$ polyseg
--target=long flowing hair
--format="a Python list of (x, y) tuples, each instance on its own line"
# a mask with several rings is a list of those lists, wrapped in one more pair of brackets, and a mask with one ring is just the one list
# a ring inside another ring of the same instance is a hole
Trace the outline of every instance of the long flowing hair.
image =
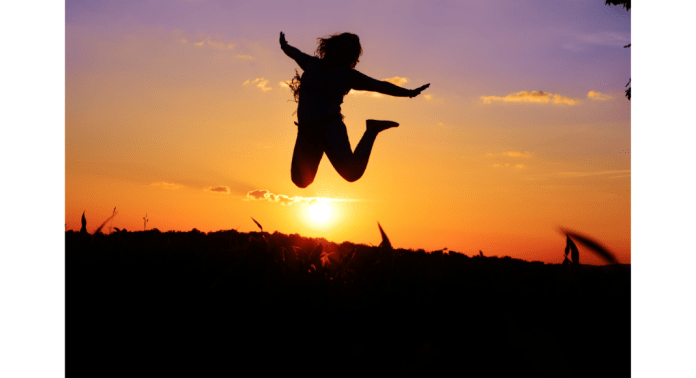
[[(345, 33), (338, 33), (318, 39), (318, 46), (315, 55), (322, 59), (326, 58), (326, 62), (332, 62), (333, 65), (348, 65), (352, 70), (356, 66), (363, 51), (358, 36), (354, 34), (345, 32)], [(299, 102), (299, 96), (301, 85), (301, 77), (295, 69), (295, 75), (290, 82), (286, 82), (293, 92), (295, 102)], [(337, 44), (343, 44), (344, 47), (339, 56), (334, 57), (326, 54), (332, 50), (332, 47)]]

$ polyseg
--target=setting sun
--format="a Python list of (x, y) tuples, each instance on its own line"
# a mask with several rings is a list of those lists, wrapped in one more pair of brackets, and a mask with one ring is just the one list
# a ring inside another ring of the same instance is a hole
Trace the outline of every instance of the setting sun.
[(310, 220), (317, 224), (325, 224), (331, 218), (333, 213), (331, 207), (325, 202), (318, 202), (309, 206), (308, 212)]

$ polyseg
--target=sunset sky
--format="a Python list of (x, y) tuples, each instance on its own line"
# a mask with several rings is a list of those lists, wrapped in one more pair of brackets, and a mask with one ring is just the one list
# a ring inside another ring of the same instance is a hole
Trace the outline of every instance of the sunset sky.
[[(623, 95), (631, 73), (631, 51), (622, 47), (631, 43), (631, 12), (597, 1), (266, 1), (244, 2), (203, 0), (67, 1), (65, 19), (65, 222), (68, 229), (79, 230), (83, 210), (91, 233), (116, 210), (113, 227), (141, 230), (147, 213), (147, 229), (216, 231), (220, 230), (257, 231), (252, 216), (268, 231), (376, 245), (380, 243), (379, 221), (395, 247), (431, 250), (446, 248), (471, 255), (476, 253), (561, 263), (565, 238), (558, 230), (560, 226), (593, 237), (614, 252), (621, 263), (631, 263), (631, 103)], [(277, 38), (282, 30), (291, 45), (313, 55), (318, 37), (345, 31), (359, 35), (364, 53), (355, 69), (369, 76), (411, 88), (431, 83), (421, 96), (411, 99), (357, 92), (346, 95), (342, 108), (353, 148), (364, 131), (366, 118), (399, 121), (400, 127), (379, 134), (364, 177), (352, 184), (342, 179), (324, 156), (314, 183), (302, 190), (290, 180), (290, 165), (296, 134), (296, 105), (285, 83), (299, 66), (282, 52)], [(603, 261), (581, 251), (581, 263), (599, 264)], [(314, 206), (323, 202), (325, 219), (318, 219)]]
[[(3, 168), (3, 251), (0, 255), (0, 300), (6, 309), (0, 331), (4, 355), (0, 376), (51, 376), (65, 369), (65, 228), (79, 230), (79, 217), (85, 210), (90, 233), (118, 207), (113, 226), (140, 231), (147, 212), (148, 228), (257, 231), (252, 216), (267, 230), (378, 245), (380, 221), (395, 247), (453, 250), (559, 263), (565, 242), (557, 227), (565, 227), (592, 236), (617, 253), (620, 262), (631, 262), (632, 374), (639, 377), (676, 376), (693, 369), (689, 340), (696, 338), (696, 308), (691, 302), (696, 256), (691, 249), (696, 199), (690, 166), (694, 149), (692, 28), (696, 5), (692, 2), (638, 2), (630, 12), (593, 0), (417, 2), (268, 2), (156, 1), (6, 2), (0, 15), (4, 47), (2, 164)], [(348, 95), (342, 108), (354, 146), (368, 118), (394, 119), (402, 125), (379, 136), (365, 176), (356, 183), (345, 183), (324, 158), (316, 181), (308, 189), (298, 189), (290, 181), (290, 162), (295, 133), (291, 93), (277, 83), (291, 79), (297, 66), (279, 50), (278, 35), (282, 30), (292, 45), (312, 54), (318, 37), (345, 30), (359, 34), (365, 52), (356, 69), (378, 79), (408, 78), (407, 89), (431, 82), (423, 97), (411, 99)], [(310, 207), (300, 201), (291, 205), (247, 199), (247, 193), (264, 190), (279, 197), (329, 198), (335, 215), (322, 225), (309, 220)], [(600, 263), (582, 246), (581, 263)], [(624, 86), (632, 76), (632, 102), (623, 97)], [(227, 186), (229, 193), (211, 190)]]

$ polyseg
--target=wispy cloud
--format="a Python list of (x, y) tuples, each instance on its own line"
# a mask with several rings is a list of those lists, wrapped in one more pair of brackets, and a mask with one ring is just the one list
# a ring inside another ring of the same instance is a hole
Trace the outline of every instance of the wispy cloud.
[(267, 190), (254, 190), (247, 193), (245, 200), (266, 200), (270, 202), (278, 202), (283, 205), (290, 205), (296, 202), (299, 202), (299, 197), (291, 197), (284, 195), (274, 194)]
[(382, 81), (386, 81), (398, 86), (403, 86), (403, 84), (404, 84), (410, 81), (411, 80), (405, 77), (400, 77), (396, 76), (391, 78), (382, 79)]
[(520, 157), (527, 158), (531, 157), (531, 153), (528, 151), (521, 152), (519, 151), (508, 151), (510, 152), (505, 152), (504, 154), (509, 157)]
[(348, 94), (348, 95), (361, 96), (366, 96), (378, 98), (385, 97), (383, 94), (375, 92), (365, 91), (360, 91), (352, 89), (351, 89)]
[(228, 194), (230, 193), (230, 188), (226, 186), (206, 186), (208, 187), (204, 187), (203, 190), (206, 191), (217, 193), (221, 193)]
[[(225, 42), (221, 40), (223, 38), (216, 38), (217, 40), (214, 39), (209, 36), (204, 35), (199, 33), (199, 37), (197, 38), (201, 42), (193, 42), (194, 46), (205, 47), (209, 47), (213, 49), (224, 51), (225, 50), (232, 50), (237, 44)], [(184, 37), (179, 40), (183, 43), (188, 43), (188, 39)]]
[(512, 166), (513, 167), (517, 169), (523, 169), (527, 168), (527, 166), (523, 164), (518, 164), (512, 165), (509, 163), (495, 163), (494, 165), (493, 163), (493, 168), (507, 168)]
[(291, 205), (295, 203), (299, 203), (312, 204), (316, 202), (356, 202), (359, 200), (345, 199), (336, 199), (320, 197), (307, 197), (295, 196), (291, 197), (283, 194), (274, 194), (267, 190), (263, 190), (259, 189), (248, 192), (244, 200), (247, 201), (257, 200), (278, 203), (282, 205)]
[(236, 55), (237, 58), (247, 60), (252, 60), (255, 58), (250, 55)]
[(594, 33), (579, 34), (577, 38), (582, 42), (589, 44), (612, 46), (617, 45), (624, 45), (630, 42), (630, 37), (627, 33), (607, 32), (598, 32)]
[(524, 158), (528, 158), (532, 157), (532, 154), (528, 151), (508, 151), (506, 152), (498, 153), (494, 154), (489, 152), (485, 154), (485, 156), (490, 157), (503, 157)]
[(179, 189), (183, 187), (183, 185), (173, 183), (163, 182), (155, 182), (150, 184), (150, 185), (162, 188), (163, 189), (174, 190)]
[(533, 103), (547, 103), (558, 104), (575, 105), (581, 102), (579, 99), (572, 99), (568, 97), (557, 94), (554, 94), (541, 91), (522, 91), (502, 97), (498, 96), (479, 96), (483, 104), (491, 104), (495, 102)]
[(587, 97), (593, 100), (603, 101), (612, 99), (613, 97), (609, 95), (601, 93), (600, 92), (591, 90), (588, 94)]
[(562, 45), (564, 49), (576, 52), (584, 51), (591, 46), (623, 46), (630, 42), (630, 36), (628, 33), (606, 32), (596, 32), (594, 33), (581, 33), (576, 35)]
[[(620, 175), (620, 177), (630, 176), (631, 169), (628, 170), (609, 170), (601, 171), (579, 172), (563, 172), (557, 173), (561, 176), (574, 178), (577, 177), (584, 177), (597, 176), (610, 175), (608, 176), (616, 175)], [(616, 178), (615, 176), (611, 178)]]
[(285, 88), (289, 88), (289, 86), (287, 82), (283, 81), (279, 82), (278, 81), (278, 85), (281, 87)]
[(249, 78), (241, 85), (245, 85), (250, 83), (252, 84), (256, 84), (256, 87), (260, 88), (263, 92), (268, 91), (272, 89), (271, 87), (266, 87), (267, 83), (268, 85), (268, 80), (262, 77), (261, 78), (257, 78), (252, 81), (251, 82)]
[[(486, 153), (485, 156), (489, 158), (495, 157), (497, 159), (505, 158), (520, 159), (527, 159), (532, 157), (532, 154), (528, 151), (508, 151), (500, 153)], [(519, 163), (514, 163), (507, 162), (503, 163), (497, 163), (493, 164), (493, 167), (496, 168), (513, 167), (517, 169), (522, 169), (527, 168), (527, 165)]]

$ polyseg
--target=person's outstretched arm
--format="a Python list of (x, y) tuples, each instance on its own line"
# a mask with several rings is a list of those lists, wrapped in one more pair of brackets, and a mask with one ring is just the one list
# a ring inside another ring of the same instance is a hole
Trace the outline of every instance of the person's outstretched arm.
[(386, 81), (380, 81), (363, 74), (358, 71), (354, 71), (354, 73), (350, 80), (350, 87), (356, 90), (371, 91), (398, 97), (414, 97), (420, 94), (424, 90), (429, 87), (430, 84), (424, 85), (416, 89), (411, 90), (404, 88), (398, 86)]
[(294, 47), (289, 45), (285, 38), (284, 32), (280, 32), (280, 42), (281, 48), (285, 54), (294, 59), (303, 70), (306, 70), (307, 64), (312, 57), (302, 52), (298, 49)]

